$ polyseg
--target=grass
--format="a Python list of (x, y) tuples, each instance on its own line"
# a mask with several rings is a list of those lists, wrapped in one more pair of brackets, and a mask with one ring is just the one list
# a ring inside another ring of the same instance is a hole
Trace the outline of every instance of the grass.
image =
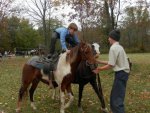
[[(129, 79), (127, 87), (125, 103), (126, 107), (126, 113), (150, 113), (150, 62), (149, 57), (150, 59), (150, 53), (147, 53), (143, 54), (128, 54), (128, 55), (131, 60), (133, 64), (132, 70)], [(12, 58), (10, 59), (6, 58), (1, 61), (0, 62), (0, 112), (2, 109), (6, 113), (15, 113), (16, 105), (18, 94), (18, 90), (20, 86), (21, 74), (23, 64), (27, 61), (27, 59), (20, 57), (16, 57), (18, 58)], [(38, 109), (37, 111), (33, 111), (30, 106), (29, 100), (28, 96), (25, 102), (23, 102), (23, 106), (22, 113), (59, 113), (59, 109), (60, 105), (59, 100), (52, 100), (51, 98), (52, 92), (45, 84), (41, 83), (40, 83), (35, 93), (34, 99), (36, 103), (35, 103)], [(83, 93), (83, 98), (82, 103), (85, 113), (100, 113), (100, 104), (96, 95), (92, 89), (90, 85), (87, 85)], [(109, 109), (109, 98), (112, 85), (113, 81), (113, 72), (114, 71), (110, 70), (108, 71), (104, 71), (100, 73), (101, 80), (106, 103), (106, 104)], [(66, 109), (66, 113), (77, 113), (78, 86), (79, 85), (72, 85), (75, 98), (73, 105), (69, 107), (71, 108)], [(104, 60), (107, 60), (107, 54), (103, 54), (100, 58)]]

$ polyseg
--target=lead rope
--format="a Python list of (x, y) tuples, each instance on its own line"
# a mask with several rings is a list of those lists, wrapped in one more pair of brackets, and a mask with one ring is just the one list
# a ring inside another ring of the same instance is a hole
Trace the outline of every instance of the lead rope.
[(104, 97), (103, 93), (100, 79), (99, 74), (95, 75), (97, 76), (98, 85), (98, 89), (100, 94), (102, 98), (100, 99), (102, 99), (102, 103), (101, 103), (103, 107), (106, 107), (104, 108), (101, 107), (101, 109), (104, 113), (108, 113), (108, 111), (105, 104)]

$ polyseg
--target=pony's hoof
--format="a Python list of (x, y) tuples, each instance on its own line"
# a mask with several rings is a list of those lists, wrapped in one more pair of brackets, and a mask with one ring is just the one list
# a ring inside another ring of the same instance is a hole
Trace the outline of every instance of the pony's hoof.
[(17, 108), (16, 111), (16, 113), (20, 113), (21, 109), (19, 108)]
[(78, 107), (78, 112), (82, 113), (83, 112), (83, 108), (82, 107)]
[(31, 106), (33, 110), (37, 110), (37, 109), (34, 103), (32, 101)]
[(108, 109), (106, 108), (101, 108), (101, 111), (104, 113), (109, 113)]
[(59, 96), (55, 96), (57, 97), (51, 97), (53, 101), (54, 100), (60, 100)]
[(51, 100), (55, 100), (55, 97), (54, 96), (50, 97), (53, 99)]
[(65, 113), (64, 110), (60, 110), (60, 113)]
[(66, 104), (64, 108), (66, 109), (67, 108), (71, 105), (67, 104)]

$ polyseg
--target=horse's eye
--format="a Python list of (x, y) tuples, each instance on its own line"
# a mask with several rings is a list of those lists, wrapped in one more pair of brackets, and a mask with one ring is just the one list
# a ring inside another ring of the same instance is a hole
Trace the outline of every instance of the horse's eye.
[(88, 54), (89, 52), (90, 51), (85, 51), (85, 54)]

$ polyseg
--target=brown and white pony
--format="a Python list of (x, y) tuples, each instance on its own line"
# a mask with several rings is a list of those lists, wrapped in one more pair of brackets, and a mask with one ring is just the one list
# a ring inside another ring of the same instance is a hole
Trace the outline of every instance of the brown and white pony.
[[(85, 60), (90, 64), (95, 64), (95, 57), (94, 57), (92, 52), (92, 48), (89, 44), (82, 42), (80, 44), (73, 48), (71, 50), (69, 54), (65, 53), (61, 54), (59, 59), (58, 62), (56, 70), (53, 72), (55, 81), (58, 85), (58, 87), (60, 90), (60, 100), (61, 102), (60, 113), (64, 113), (65, 112), (65, 108), (69, 107), (74, 98), (73, 95), (71, 87), (71, 83), (72, 83), (76, 75), (76, 70), (80, 62)], [(30, 84), (32, 83), (31, 87), (29, 91), (30, 96), (31, 106), (33, 109), (37, 109), (36, 108), (33, 101), (33, 94), (39, 82), (43, 80), (43, 79), (41, 78), (45, 76), (43, 72), (43, 70), (38, 69), (30, 65), (26, 64), (25, 64), (23, 68), (22, 77), (22, 82), (21, 87), (19, 91), (19, 94), (18, 99), (16, 112), (19, 112), (21, 109), (21, 105), (22, 99)], [(69, 96), (69, 100), (65, 105), (65, 92), (66, 90)]]

